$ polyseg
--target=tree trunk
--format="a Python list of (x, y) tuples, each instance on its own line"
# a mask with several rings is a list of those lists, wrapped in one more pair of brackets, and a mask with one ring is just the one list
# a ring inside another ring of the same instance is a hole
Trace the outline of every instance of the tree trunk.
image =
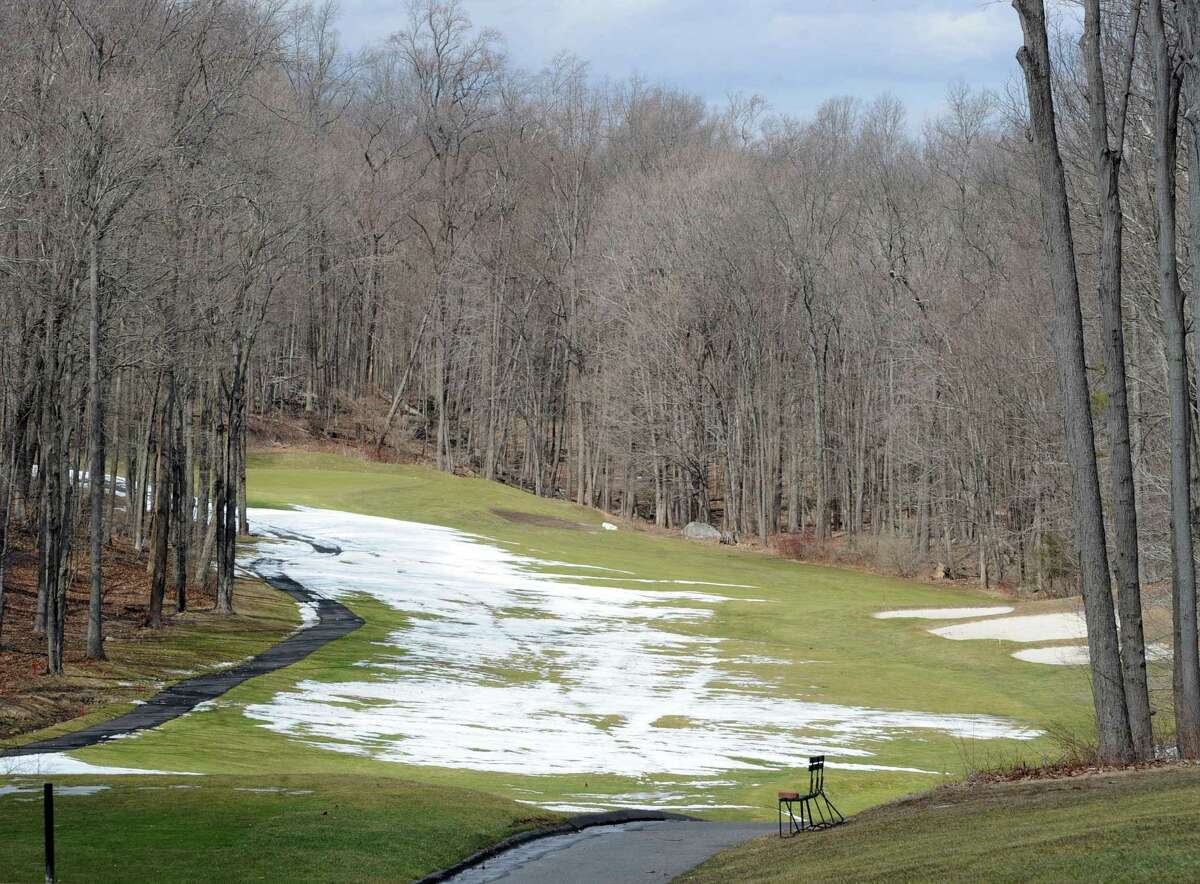
[(149, 627), (161, 629), (163, 603), (166, 591), (168, 560), (168, 545), (170, 530), (170, 491), (171, 487), (170, 462), (172, 458), (171, 419), (174, 409), (175, 383), (173, 374), (168, 374), (166, 401), (159, 414), (158, 451), (154, 476), (154, 524), (152, 532), (151, 568), (151, 590), (149, 612)]
[(1071, 465), (1076, 539), (1079, 548), (1084, 604), (1091, 658), (1092, 684), (1101, 755), (1106, 761), (1129, 762), (1134, 753), (1126, 703), (1110, 581), (1085, 360), (1082, 321), (1065, 177), (1058, 145), (1051, 82), (1051, 65), (1043, 0), (1013, 0), (1021, 21), (1025, 44), (1017, 55), (1025, 76), (1042, 201), (1045, 244), (1055, 301), (1054, 342), (1063, 400), (1068, 459)]
[(94, 218), (89, 228), (89, 286), (90, 308), (89, 343), (89, 395), (90, 421), (89, 436), (90, 458), (89, 493), (90, 505), (90, 583), (86, 651), (87, 659), (98, 660), (105, 658), (102, 625), (103, 585), (102, 568), (102, 551), (104, 540), (104, 485), (106, 465), (104, 429), (104, 399), (100, 376), (99, 353), (102, 321), (100, 290), (100, 235)]
[(1154, 67), (1155, 202), (1158, 215), (1160, 310), (1167, 370), (1167, 392), (1171, 411), (1170, 466), (1174, 630), (1176, 671), (1175, 687), (1176, 739), (1181, 758), (1200, 758), (1200, 650), (1197, 639), (1195, 568), (1191, 520), (1190, 455), (1190, 401), (1183, 302), (1178, 278), (1176, 228), (1176, 187), (1178, 82), (1168, 48), (1161, 0), (1151, 0), (1149, 26)]
[(1127, 707), (1134, 748), (1139, 760), (1153, 756), (1153, 740), (1147, 679), (1139, 571), (1138, 527), (1131, 451), (1122, 304), (1123, 219), (1120, 192), (1120, 176), (1129, 80), (1141, 0), (1135, 4), (1126, 55), (1122, 62), (1122, 88), (1115, 125), (1117, 148), (1111, 147), (1101, 46), (1100, 0), (1087, 0), (1083, 44), (1088, 73), (1091, 137), (1098, 193), (1098, 211), (1102, 229), (1099, 257), (1098, 292), (1102, 322), (1108, 399), (1107, 412), (1114, 519), (1122, 668)]

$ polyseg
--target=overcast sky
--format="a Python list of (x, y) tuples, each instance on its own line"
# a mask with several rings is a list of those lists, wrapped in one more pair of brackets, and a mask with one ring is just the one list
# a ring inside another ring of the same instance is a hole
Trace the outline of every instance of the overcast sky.
[[(557, 53), (566, 50), (586, 60), (595, 76), (622, 79), (636, 73), (721, 103), (730, 92), (763, 95), (773, 111), (804, 115), (826, 98), (843, 94), (869, 98), (887, 90), (905, 102), (913, 125), (940, 110), (947, 85), (954, 80), (1003, 90), (1017, 72), (1014, 56), (1021, 39), (1017, 17), (1008, 0), (464, 0), (463, 6), (474, 23), (501, 31), (511, 60), (519, 67), (536, 71)], [(339, 0), (342, 44), (355, 49), (403, 27), (406, 0)]]

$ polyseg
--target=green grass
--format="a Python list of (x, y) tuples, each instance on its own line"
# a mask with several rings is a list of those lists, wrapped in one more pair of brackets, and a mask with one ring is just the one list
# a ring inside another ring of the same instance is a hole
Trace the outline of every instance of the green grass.
[[(107, 789), (92, 795), (62, 795), (56, 799), (56, 839), (60, 882), (330, 881), (400, 881), (412, 879), (550, 818), (500, 799), (455, 789), (364, 776), (322, 776), (102, 777), (59, 777), (58, 786), (99, 785)], [(41, 881), (41, 800), (36, 791), (0, 796), (0, 882)]]
[[(380, 465), (342, 457), (296, 453), (256, 453), (248, 466), (251, 506), (307, 505), (440, 524), (509, 543), (509, 548), (538, 558), (628, 570), (643, 578), (695, 580), (750, 585), (751, 589), (715, 589), (727, 598), (708, 620), (675, 624), (670, 628), (720, 639), (724, 657), (751, 655), (792, 661), (790, 666), (744, 664), (742, 672), (770, 678), (773, 696), (889, 710), (1000, 715), (1037, 728), (1052, 723), (1079, 734), (1092, 727), (1087, 678), (1077, 669), (1020, 663), (1009, 656), (1014, 646), (990, 642), (953, 642), (927, 634), (928, 622), (872, 619), (872, 612), (891, 608), (995, 603), (980, 593), (797, 563), (750, 551), (696, 544), (623, 525), (619, 532), (600, 531), (601, 513), (487, 482), (450, 476), (419, 467)], [(290, 809), (343, 800), (371, 834), (399, 822), (360, 792), (422, 796), (418, 815), (438, 851), (395, 837), (360, 839), (355, 825), (321, 829), (336, 841), (326, 849), (343, 854), (349, 879), (401, 879), (442, 866), (508, 831), (534, 809), (507, 799), (576, 803), (578, 793), (611, 794), (643, 790), (653, 782), (609, 775), (527, 776), (389, 763), (277, 734), (242, 713), (245, 705), (264, 702), (304, 680), (363, 680), (362, 660), (403, 654), (383, 641), (408, 623), (403, 614), (365, 595), (345, 600), (368, 625), (285, 670), (252, 680), (221, 698), (212, 709), (188, 715), (150, 733), (73, 753), (91, 763), (203, 773), (223, 790), (211, 827), (198, 826), (190, 847), (195, 858), (177, 874), (207, 876), (203, 850), (226, 850), (222, 819), (250, 813), (255, 835), (239, 834), (230, 853), (283, 857), (288, 845), (305, 843), (285, 832)], [(959, 776), (969, 767), (1020, 758), (1033, 761), (1056, 751), (1050, 740), (969, 742), (924, 730), (862, 743), (874, 753), (866, 762), (936, 771), (940, 774), (831, 771), (830, 780), (842, 808), (851, 813)], [(718, 803), (750, 806), (707, 812), (712, 817), (772, 818), (775, 790), (795, 787), (804, 773), (751, 768), (724, 772)], [(143, 854), (151, 837), (134, 823), (162, 816), (165, 838), (177, 811), (173, 792), (116, 790), (76, 800), (78, 807), (109, 808), (115, 827), (129, 822), (133, 852)], [(315, 792), (309, 801), (263, 799), (260, 793), (235, 792), (242, 778), (273, 784), (303, 782)], [(472, 799), (491, 809), (478, 824), (461, 816), (462, 788), (500, 797)], [(9, 831), (32, 806), (0, 797), (0, 831)], [(91, 848), (120, 870), (132, 868), (114, 854), (118, 840), (103, 837)], [(696, 778), (677, 777), (679, 791), (700, 797), (713, 792)], [(513, 681), (530, 676), (499, 663), (492, 676)], [(676, 729), (689, 723), (665, 710), (657, 726)], [(0, 848), (29, 857), (28, 835)], [(337, 878), (319, 863), (306, 881)], [(620, 723), (602, 715), (590, 724), (605, 730)], [(280, 867), (263, 859), (268, 874)], [(765, 733), (764, 744), (781, 736)]]
[(1192, 767), (1049, 781), (951, 787), (867, 812), (841, 828), (784, 839), (770, 836), (724, 852), (679, 880), (688, 884), (715, 884), (732, 881), (768, 884), (806, 880), (833, 882), (964, 881), (1013, 882), (1183, 881), (1200, 879), (1200, 771)]
[[(932, 586), (833, 568), (805, 565), (751, 551), (692, 543), (624, 526), (619, 532), (583, 531), (515, 522), (496, 511), (516, 511), (596, 528), (605, 517), (595, 510), (538, 498), (499, 484), (435, 473), (421, 467), (380, 465), (326, 455), (288, 453), (255, 456), (250, 467), (250, 496), (257, 506), (282, 506), (295, 503), (446, 525), (514, 544), (508, 547), (537, 557), (630, 570), (640, 577), (748, 584), (754, 589), (720, 589), (734, 600), (718, 607), (707, 622), (673, 627), (685, 631), (722, 638), (724, 654), (763, 656), (798, 661), (777, 687), (778, 696), (891, 710), (1001, 715), (1038, 727), (1051, 723), (1078, 734), (1091, 729), (1090, 686), (1081, 669), (1024, 663), (1011, 658), (1012, 643), (954, 642), (928, 634), (929, 621), (875, 620), (870, 614), (889, 608), (994, 604), (994, 598), (975, 591)], [(956, 777), (970, 768), (1022, 757), (1036, 759), (1057, 749), (1045, 741), (992, 741), (973, 743), (915, 733), (912, 737), (874, 746), (880, 764), (937, 770)], [(849, 806), (856, 810), (931, 784), (927, 775), (843, 773)], [(730, 802), (769, 806), (772, 789), (793, 776), (759, 772), (745, 779), (761, 784)], [(766, 665), (747, 669), (778, 678), (779, 668)]]

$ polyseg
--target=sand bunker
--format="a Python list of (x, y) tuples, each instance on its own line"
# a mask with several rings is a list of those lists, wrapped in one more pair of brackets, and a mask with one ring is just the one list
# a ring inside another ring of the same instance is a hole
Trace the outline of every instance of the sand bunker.
[[(1013, 657), (1022, 661), (1054, 665), (1087, 665), (1090, 661), (1089, 647), (1084, 646), (1056, 646), (1026, 649), (1012, 653)], [(1153, 643), (1146, 646), (1147, 660), (1152, 662), (1170, 659), (1172, 652), (1168, 645)]]
[(1013, 653), (1013, 657), (1022, 661), (1055, 665), (1086, 665), (1090, 662), (1089, 647), (1085, 646), (1056, 646), (1024, 649)]
[[(245, 707), (244, 713), (274, 731), (332, 750), (410, 764), (539, 775), (593, 772), (636, 777), (668, 773), (695, 777), (737, 769), (800, 767), (815, 753), (871, 763), (882, 742), (893, 736), (925, 732), (970, 739), (1028, 739), (1038, 734), (1002, 718), (980, 715), (941, 715), (812, 702), (779, 694), (768, 674), (730, 684), (742, 665), (722, 655), (721, 639), (694, 633), (730, 596), (694, 588), (594, 583), (579, 576), (543, 573), (546, 563), (448, 528), (331, 511), (250, 509), (253, 530), (281, 538), (254, 567), (262, 574), (283, 572), (313, 590), (333, 597), (365, 592), (404, 615), (405, 623), (353, 670), (363, 673), (354, 681), (307, 680), (267, 701)], [(340, 548), (338, 555), (316, 554), (313, 540)]]
[(1086, 625), (1083, 616), (1076, 612), (1060, 612), (1047, 614), (996, 618), (946, 626), (929, 630), (935, 635), (954, 640), (994, 639), (1021, 642), (1034, 642), (1075, 639), (1087, 639)]
[(995, 607), (972, 607), (916, 609), (887, 611), (879, 612), (873, 615), (876, 619), (963, 619), (973, 617), (985, 617), (1010, 613), (1014, 610), (1009, 606), (999, 606)]

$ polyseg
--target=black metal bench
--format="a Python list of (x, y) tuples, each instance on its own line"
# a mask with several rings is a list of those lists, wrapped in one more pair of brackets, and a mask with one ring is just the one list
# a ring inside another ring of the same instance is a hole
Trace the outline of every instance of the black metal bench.
[[(778, 792), (779, 828), (780, 838), (785, 837), (784, 824), (786, 814), (787, 821), (787, 837), (805, 831), (829, 828), (842, 823), (846, 820), (829, 799), (824, 790), (824, 778), (825, 756), (816, 756), (809, 759), (809, 785), (807, 793), (793, 792)], [(800, 815), (798, 820), (795, 813), (795, 805), (799, 805)]]

